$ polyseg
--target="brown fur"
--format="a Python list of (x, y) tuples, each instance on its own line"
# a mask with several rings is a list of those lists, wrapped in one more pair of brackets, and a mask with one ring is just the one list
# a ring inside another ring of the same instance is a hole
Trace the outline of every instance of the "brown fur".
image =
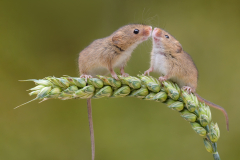
[(229, 130), (229, 125), (227, 112), (221, 107), (215, 104), (204, 99), (197, 94), (196, 94), (198, 75), (198, 71), (190, 55), (183, 51), (181, 44), (172, 36), (170, 34), (163, 30), (159, 28), (155, 28), (152, 35), (153, 39), (153, 47), (151, 55), (151, 65), (150, 69), (145, 72), (145, 74), (149, 74), (149, 72), (154, 71), (158, 71), (165, 77), (161, 77), (158, 79), (162, 80), (166, 80), (169, 79), (175, 82), (181, 87), (185, 87), (189, 89), (188, 91), (194, 92), (199, 101), (206, 103), (206, 104), (215, 108), (221, 111), (222, 111), (225, 116), (226, 121), (227, 125), (227, 130)]
[[(154, 67), (154, 64), (156, 60), (155, 58), (156, 58), (155, 54), (160, 54), (164, 56), (165, 69), (167, 73), (165, 76), (169, 79), (175, 82), (181, 87), (185, 86), (189, 86), (191, 87), (193, 91), (195, 91), (197, 87), (197, 83), (198, 71), (192, 59), (189, 54), (184, 51), (183, 50), (181, 45), (175, 38), (165, 31), (158, 28), (159, 29), (155, 29), (154, 34), (158, 37), (153, 37), (153, 52), (152, 50), (151, 57), (151, 66)], [(169, 38), (166, 38), (165, 35), (169, 35)], [(159, 49), (160, 47), (160, 51), (154, 51), (154, 50)], [(156, 70), (158, 69), (154, 68), (152, 69)], [(163, 62), (158, 62), (161, 63)]]
[[(138, 24), (131, 24), (122, 27), (109, 36), (104, 38), (93, 41), (90, 45), (80, 52), (79, 57), (79, 67), (80, 75), (84, 74), (93, 76), (97, 74), (105, 74), (112, 70), (114, 72), (113, 70), (115, 67), (120, 68), (125, 66), (127, 62), (130, 58), (131, 54), (127, 55), (126, 56), (127, 52), (132, 52), (133, 49), (139, 44), (148, 38), (151, 34), (151, 27), (146, 25)], [(133, 33), (135, 29), (136, 29), (140, 30), (139, 31), (138, 35)], [(103, 72), (94, 71), (99, 68), (103, 68)], [(122, 58), (123, 59), (121, 63), (117, 62)]]

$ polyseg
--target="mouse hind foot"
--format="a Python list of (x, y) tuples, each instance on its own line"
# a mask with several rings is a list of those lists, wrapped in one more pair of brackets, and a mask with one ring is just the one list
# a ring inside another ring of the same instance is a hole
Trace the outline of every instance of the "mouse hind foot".
[(160, 76), (159, 79), (160, 82), (166, 81), (168, 78), (167, 76)]
[(183, 86), (182, 89), (182, 90), (187, 91), (190, 95), (190, 93), (194, 93), (194, 91), (191, 87), (187, 86)]
[(125, 73), (120, 74), (124, 77), (128, 77), (129, 75), (129, 74), (124, 72)]
[(79, 77), (81, 78), (85, 78), (86, 83), (88, 78), (92, 78), (92, 76), (90, 75), (83, 74)]

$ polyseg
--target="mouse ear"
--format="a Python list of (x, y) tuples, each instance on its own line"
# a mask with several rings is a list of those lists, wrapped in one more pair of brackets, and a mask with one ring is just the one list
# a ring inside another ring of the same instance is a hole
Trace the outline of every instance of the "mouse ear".
[(112, 42), (115, 44), (119, 44), (121, 42), (122, 38), (122, 36), (117, 34), (115, 34), (112, 38)]
[(178, 53), (182, 52), (182, 47), (180, 43), (177, 44), (177, 48), (176, 52)]

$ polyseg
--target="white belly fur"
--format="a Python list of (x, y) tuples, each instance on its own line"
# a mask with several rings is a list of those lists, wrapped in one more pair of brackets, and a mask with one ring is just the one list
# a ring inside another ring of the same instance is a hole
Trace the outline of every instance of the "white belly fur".
[(167, 73), (167, 66), (166, 68), (167, 64), (166, 64), (167, 62), (166, 57), (163, 55), (159, 53), (155, 53), (153, 59), (154, 57), (153, 63), (154, 61), (153, 68), (154, 66), (154, 71), (158, 72), (163, 75), (166, 75)]

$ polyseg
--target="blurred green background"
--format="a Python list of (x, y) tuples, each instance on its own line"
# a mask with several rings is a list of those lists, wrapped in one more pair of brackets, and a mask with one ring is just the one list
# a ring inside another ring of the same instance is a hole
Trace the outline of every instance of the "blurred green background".
[[(0, 160), (91, 160), (90, 140), (87, 115), (86, 100), (50, 100), (40, 104), (33, 102), (16, 110), (13, 108), (33, 98), (28, 96), (27, 90), (35, 85), (31, 82), (19, 82), (18, 80), (35, 78), (39, 79), (44, 77), (53, 75), (58, 77), (64, 75), (79, 76), (77, 64), (78, 53), (94, 40), (100, 38), (108, 36), (120, 27), (129, 23), (145, 23), (157, 27), (163, 28), (178, 39), (186, 52), (192, 56), (199, 70), (199, 84), (197, 92), (205, 98), (226, 108), (230, 121), (230, 132), (226, 131), (224, 115), (219, 111), (212, 108), (213, 121), (218, 123), (221, 130), (221, 137), (218, 142), (218, 150), (222, 159), (238, 159), (240, 155), (240, 129), (239, 125), (240, 103), (239, 93), (240, 45), (240, 0), (223, 1), (219, 0), (174, 1), (158, 0), (137, 1), (129, 0), (114, 1), (110, 0), (100, 1), (94, 0), (90, 1), (72, 0), (65, 1), (61, 0), (43, 0), (39, 1), (25, 0), (18, 1), (0, 0), (0, 102)], [(197, 135), (186, 121), (182, 119), (178, 113), (169, 109), (163, 104), (150, 101), (145, 101), (134, 98), (120, 98), (118, 99), (103, 99), (93, 100), (93, 115), (96, 144), (96, 160), (148, 160), (171, 159), (213, 159), (211, 154), (206, 151), (201, 137)], [(150, 61), (151, 40), (141, 44), (134, 52), (125, 71), (131, 75), (135, 75), (148, 69)], [(151, 74), (157, 77), (159, 74)]]

